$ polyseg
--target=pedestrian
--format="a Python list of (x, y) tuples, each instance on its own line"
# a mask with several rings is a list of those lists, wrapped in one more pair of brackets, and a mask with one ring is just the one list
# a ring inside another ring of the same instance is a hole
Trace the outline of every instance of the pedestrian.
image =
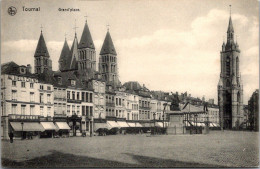
[(10, 143), (13, 143), (13, 139), (14, 135), (12, 131), (9, 133), (10, 141)]

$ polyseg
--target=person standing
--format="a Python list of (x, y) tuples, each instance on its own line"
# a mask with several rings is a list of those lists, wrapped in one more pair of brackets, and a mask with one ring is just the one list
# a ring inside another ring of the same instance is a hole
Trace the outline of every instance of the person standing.
[(13, 139), (14, 135), (12, 131), (9, 133), (10, 141), (10, 143), (13, 143)]

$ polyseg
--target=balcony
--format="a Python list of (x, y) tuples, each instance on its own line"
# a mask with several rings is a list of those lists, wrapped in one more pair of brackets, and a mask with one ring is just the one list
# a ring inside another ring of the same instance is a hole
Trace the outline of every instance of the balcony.
[(81, 104), (81, 100), (77, 100), (67, 99), (67, 102), (70, 103), (74, 103)]
[(106, 103), (106, 106), (111, 107), (115, 107), (115, 103)]
[(150, 110), (152, 108), (148, 107), (139, 106), (139, 109), (146, 110)]

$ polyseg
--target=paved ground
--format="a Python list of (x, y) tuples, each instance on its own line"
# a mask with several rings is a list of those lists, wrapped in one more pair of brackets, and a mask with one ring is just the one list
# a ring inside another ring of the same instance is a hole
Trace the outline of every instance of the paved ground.
[(11, 144), (5, 141), (2, 142), (2, 165), (8, 167), (215, 167), (255, 167), (259, 165), (258, 136), (259, 133), (254, 132), (218, 131), (213, 131), (208, 135), (181, 135), (177, 136), (173, 135), (162, 136), (134, 135), (119, 135), (86, 137), (84, 138), (80, 137), (66, 138), (46, 139), (24, 140), (25, 141), (16, 140)]

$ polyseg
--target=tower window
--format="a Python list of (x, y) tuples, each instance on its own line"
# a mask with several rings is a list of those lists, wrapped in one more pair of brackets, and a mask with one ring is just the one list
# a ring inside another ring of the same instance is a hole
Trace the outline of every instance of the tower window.
[(230, 76), (230, 59), (228, 55), (226, 62), (226, 75), (229, 76)]

